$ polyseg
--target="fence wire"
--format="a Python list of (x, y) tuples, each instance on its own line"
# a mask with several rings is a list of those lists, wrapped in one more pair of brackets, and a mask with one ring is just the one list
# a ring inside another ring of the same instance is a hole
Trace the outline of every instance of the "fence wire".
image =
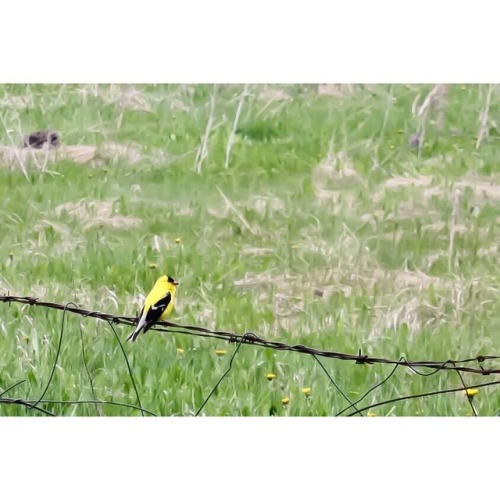
[[(361, 415), (366, 411), (379, 406), (406, 400), (462, 391), (469, 389), (463, 377), (463, 373), (478, 374), (489, 376), (500, 374), (500, 368), (484, 366), (488, 362), (499, 360), (500, 355), (482, 355), (456, 360), (451, 359), (438, 361), (428, 360), (408, 360), (404, 355), (397, 359), (374, 357), (362, 353), (361, 349), (355, 354), (324, 350), (300, 344), (290, 344), (265, 339), (253, 332), (237, 333), (163, 321), (153, 326), (150, 330), (224, 340), (237, 346), (230, 359), (228, 367), (194, 415), (198, 416), (219, 385), (231, 370), (234, 358), (243, 344), (283, 351), (288, 351), (310, 355), (319, 365), (335, 388), (349, 404), (335, 415)], [(156, 415), (141, 406), (139, 394), (127, 356), (119, 337), (113, 325), (120, 324), (134, 327), (138, 318), (134, 316), (120, 316), (80, 308), (72, 302), (65, 304), (43, 301), (33, 297), (22, 296), (0, 295), (0, 302), (11, 304), (16, 303), (64, 311), (55, 361), (48, 381), (41, 396), (35, 400), (5, 397), (7, 393), (26, 381), (17, 382), (0, 393), (0, 404), (16, 404), (24, 406), (28, 410), (35, 410), (43, 414), (55, 416), (55, 414), (43, 408), (40, 404), (81, 405), (94, 405), (98, 414), (101, 415), (100, 407), (104, 405), (121, 406), (140, 411), (142, 415)], [(137, 405), (96, 399), (92, 379), (87, 367), (82, 332), (80, 331), (82, 343), (82, 355), (94, 398), (90, 400), (67, 401), (49, 400), (44, 398), (52, 379), (60, 352), (64, 329), (64, 318), (66, 313), (74, 314), (106, 321), (111, 328), (119, 344), (127, 366), (137, 400)], [(442, 371), (457, 372), (461, 385), (455, 388), (399, 397), (358, 408), (357, 405), (373, 391), (385, 383), (393, 376), (397, 369), (403, 367), (409, 369), (417, 375), (427, 377)], [(331, 376), (319, 358), (328, 358), (368, 365), (391, 365), (392, 369), (386, 377), (369, 389), (357, 400), (352, 402)], [(500, 384), (499, 380), (480, 384), (474, 384), (474, 388), (485, 387)], [(473, 414), (478, 416), (471, 398), (468, 398)], [(426, 373), (421, 369), (431, 369)]]

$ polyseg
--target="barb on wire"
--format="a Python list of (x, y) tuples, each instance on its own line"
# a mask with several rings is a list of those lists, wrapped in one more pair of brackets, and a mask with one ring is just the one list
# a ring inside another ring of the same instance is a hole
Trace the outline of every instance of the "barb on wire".
[(352, 407), (356, 408), (356, 412), (350, 415), (361, 414), (362, 409), (358, 410), (354, 405), (360, 403), (364, 399), (373, 391), (385, 383), (393, 376), (397, 369), (400, 366), (396, 364), (391, 371), (388, 376), (365, 392), (365, 394), (359, 398), (356, 402), (345, 408), (336, 414), (336, 416), (340, 416)]

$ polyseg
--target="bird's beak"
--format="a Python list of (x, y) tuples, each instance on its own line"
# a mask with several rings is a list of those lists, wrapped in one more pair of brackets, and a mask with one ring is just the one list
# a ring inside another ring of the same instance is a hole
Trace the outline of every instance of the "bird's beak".
[(176, 286), (180, 285), (179, 284), (179, 282), (175, 280), (174, 279), (173, 284)]

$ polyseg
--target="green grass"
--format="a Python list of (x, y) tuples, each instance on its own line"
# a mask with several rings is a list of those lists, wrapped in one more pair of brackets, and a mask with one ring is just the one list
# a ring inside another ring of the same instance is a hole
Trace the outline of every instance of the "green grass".
[[(499, 135), (492, 118), (488, 136), (476, 151), (479, 117), (486, 98), (486, 86), (450, 86), (441, 129), (436, 108), (426, 117), (425, 140), (420, 155), (407, 145), (418, 124), (411, 110), (417, 95), (421, 104), (432, 86), (356, 86), (337, 96), (319, 95), (312, 85), (250, 86), (238, 123), (227, 170), (223, 165), (242, 86), (218, 86), (206, 156), (198, 174), (194, 165), (209, 117), (213, 86), (194, 85), (98, 86), (2, 85), (0, 89), (3, 122), (0, 144), (20, 143), (22, 134), (49, 126), (61, 132), (63, 145), (96, 145), (101, 152), (112, 143), (137, 148), (136, 161), (122, 153), (84, 166), (70, 160), (49, 163), (45, 172), (29, 166), (26, 176), (15, 163), (0, 167), (0, 293), (27, 295), (62, 303), (73, 301), (85, 308), (123, 315), (136, 314), (146, 293), (160, 274), (169, 273), (181, 282), (172, 321), (238, 332), (253, 331), (267, 339), (356, 354), (359, 349), (370, 356), (442, 361), (498, 353), (498, 236), (500, 185), (497, 152)], [(203, 409), (204, 415), (335, 415), (347, 403), (312, 357), (243, 345), (234, 359), (233, 368)], [(159, 415), (194, 415), (226, 369), (236, 345), (204, 338), (152, 332), (125, 346), (143, 406)], [(68, 314), (58, 363), (45, 399), (61, 401), (94, 399), (82, 356), (81, 333), (96, 399), (134, 404), (137, 400), (120, 347), (108, 324)], [(48, 382), (58, 344), (62, 314), (55, 310), (0, 303), (0, 392), (22, 379), (26, 381), (5, 396), (37, 400)], [(359, 407), (397, 397), (461, 386), (459, 375), (449, 371), (422, 378), (400, 367), (390, 380), (370, 393)], [(323, 359), (324, 365), (341, 389), (354, 401), (387, 376), (392, 367)], [(375, 408), (377, 415), (471, 415), (471, 407), (461, 393), (405, 401)], [(494, 386), (480, 390), (473, 403), (480, 415), (497, 415), (500, 408), (500, 392)], [(43, 407), (59, 415), (98, 415), (94, 404), (66, 405), (46, 403)], [(455, 189), (461, 190), (452, 255), (449, 250)], [(111, 405), (98, 406), (103, 415), (136, 415), (137, 410)], [(20, 406), (1, 404), (0, 415), (34, 415)], [(468, 386), (496, 380), (492, 377), (464, 374)], [(491, 118), (500, 112), (500, 100), (492, 97)], [(131, 329), (115, 326), (123, 342)], [(309, 398), (301, 391), (310, 386)]]

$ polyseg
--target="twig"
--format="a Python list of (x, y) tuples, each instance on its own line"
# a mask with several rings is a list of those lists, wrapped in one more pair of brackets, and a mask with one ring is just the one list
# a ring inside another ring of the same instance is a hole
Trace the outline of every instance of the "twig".
[(430, 110), (441, 97), (446, 93), (447, 89), (447, 85), (441, 84), (436, 84), (431, 90), (426, 97), (423, 103), (419, 108), (417, 114), (418, 118), (425, 120)]
[(423, 147), (425, 136), (427, 118), (431, 109), (437, 104), (438, 114), (438, 128), (441, 128), (444, 122), (444, 100), (448, 92), (448, 85), (442, 84), (436, 84), (427, 95), (424, 101), (420, 107), (417, 106), (419, 98), (419, 95), (414, 101), (412, 107), (412, 113), (417, 122), (417, 130), (414, 138), (418, 151), (419, 157)]
[(457, 223), (459, 215), (460, 206), (461, 198), (461, 192), (458, 188), (455, 191), (452, 212), (450, 222), (449, 250), (448, 251), (448, 269), (451, 273), (453, 265), (454, 245), (456, 230)]
[(224, 201), (227, 207), (234, 213), (241, 223), (249, 232), (255, 236), (258, 234), (253, 230), (248, 222), (241, 213), (236, 207), (222, 191), (217, 185), (216, 187)]
[(478, 150), (482, 142), (489, 134), (488, 129), (489, 116), (489, 112), (491, 101), (491, 97), (496, 86), (495, 84), (489, 84), (488, 89), (485, 105), (481, 111), (479, 120), (480, 122), (480, 128), (479, 130), (475, 148)]
[(383, 142), (390, 114), (392, 103), (394, 99), (392, 94), (393, 90), (392, 84), (389, 88), (389, 91), (387, 99), (387, 104), (385, 108), (384, 117), (382, 125), (380, 131), (379, 142), (378, 146), (380, 149), (380, 147)]
[(230, 134), (227, 144), (226, 148), (225, 165), (225, 169), (227, 169), (229, 165), (230, 155), (232, 146), (234, 142), (236, 132), (239, 120), (240, 115), (243, 107), (244, 100), (248, 95), (248, 83), (244, 88), (244, 89), (240, 96), (237, 109)]
[(197, 173), (201, 173), (201, 166), (208, 153), (208, 142), (212, 127), (213, 123), (217, 85), (214, 83), (213, 90), (210, 102), (210, 109), (209, 116), (205, 130), (202, 142), (199, 147), (197, 153), (195, 160), (195, 164), (194, 168)]

